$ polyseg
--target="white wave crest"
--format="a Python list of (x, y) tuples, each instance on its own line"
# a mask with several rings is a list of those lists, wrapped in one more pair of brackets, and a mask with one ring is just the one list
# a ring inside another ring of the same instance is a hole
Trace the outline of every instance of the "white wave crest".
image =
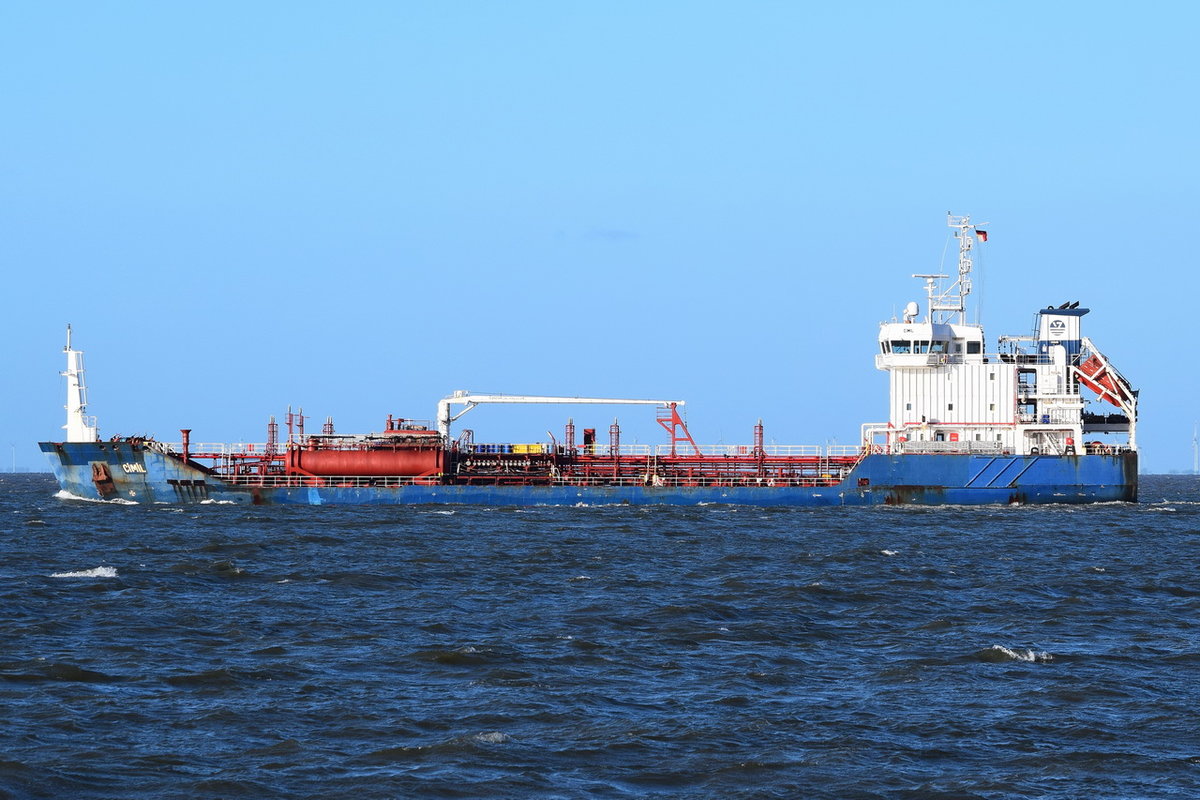
[(227, 500), (211, 499), (200, 500), (198, 504), (222, 504), (237, 505), (236, 501), (231, 500)]
[(80, 496), (65, 490), (60, 490), (53, 495), (58, 499), (113, 504), (136, 505), (138, 502), (122, 498), (115, 498), (108, 500)]
[(1046, 663), (1053, 660), (1053, 656), (1046, 652), (1037, 652), (1031, 649), (1011, 649), (1001, 645), (994, 644), (981, 653), (986, 660), (1000, 661), (1005, 660), (1033, 663)]
[(100, 566), (92, 569), (72, 572), (54, 573), (49, 576), (53, 578), (117, 578), (117, 570), (113, 567)]
[(505, 733), (497, 731), (477, 733), (474, 737), (475, 740), (482, 743), (495, 744), (502, 743), (510, 741), (510, 737)]
[(880, 551), (881, 554), (887, 556), (893, 556), (897, 555), (899, 551), (893, 550), (885, 549)]

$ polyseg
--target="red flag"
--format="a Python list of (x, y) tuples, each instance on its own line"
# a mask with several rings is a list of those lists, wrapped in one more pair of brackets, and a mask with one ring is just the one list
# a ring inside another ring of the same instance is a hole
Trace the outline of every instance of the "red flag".
[(987, 231), (977, 229), (976, 232), (979, 236), (982, 241), (986, 242), (988, 237)]

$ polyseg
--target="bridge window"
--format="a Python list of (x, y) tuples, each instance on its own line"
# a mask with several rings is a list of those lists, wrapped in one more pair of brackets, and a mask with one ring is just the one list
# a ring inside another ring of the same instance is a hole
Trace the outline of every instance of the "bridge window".
[(967, 354), (982, 354), (982, 342), (976, 341), (969, 341), (967, 344)]
[(893, 353), (902, 354), (907, 354), (912, 352), (912, 343), (907, 340), (891, 340), (891, 349)]
[(929, 353), (930, 345), (930, 341), (914, 341), (914, 352), (920, 354), (925, 354)]
[(932, 353), (939, 354), (947, 352), (948, 343), (944, 341), (933, 341), (930, 351)]

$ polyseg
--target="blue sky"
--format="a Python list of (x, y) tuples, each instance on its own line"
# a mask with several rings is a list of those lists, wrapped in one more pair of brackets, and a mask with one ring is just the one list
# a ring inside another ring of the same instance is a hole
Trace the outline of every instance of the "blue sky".
[[(262, 441), (266, 417), (294, 404), (346, 431), (378, 429), (387, 413), (429, 419), (437, 399), (453, 390), (683, 399), (697, 441), (747, 442), (760, 416), (772, 441), (797, 444), (854, 443), (862, 423), (886, 418), (886, 375), (872, 367), (878, 323), (923, 294), (911, 273), (948, 269), (946, 211), (990, 223), (976, 282), (988, 336), (1029, 333), (1036, 308), (1077, 299), (1092, 309), (1084, 329), (1142, 392), (1143, 468), (1189, 469), (1200, 382), (1189, 362), (1198, 281), (1188, 242), (1197, 214), (1195, 5), (1184, 3), (1115, 4), (694, 2), (185, 3), (9, 4), (1, 11), (0, 258), (5, 276), (0, 443), (19, 467), (44, 468), (35, 442), (61, 436), (63, 327), (70, 322), (87, 359), (91, 406), (104, 435), (147, 433), (172, 441), (185, 426), (201, 441)], [(629, 441), (661, 440), (649, 410), (479, 409), (464, 419), (482, 440), (542, 440), (572, 413), (578, 425), (603, 429), (619, 415)]]

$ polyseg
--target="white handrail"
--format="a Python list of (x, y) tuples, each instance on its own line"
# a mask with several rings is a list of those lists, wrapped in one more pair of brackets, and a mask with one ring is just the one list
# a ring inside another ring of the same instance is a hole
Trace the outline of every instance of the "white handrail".
[[(790, 445), (768, 444), (763, 446), (763, 453), (769, 457), (811, 457), (854, 456), (862, 451), (858, 445)], [(248, 456), (267, 455), (267, 444), (242, 442), (230, 443), (188, 442), (189, 455)], [(754, 457), (754, 446), (749, 444), (723, 444), (719, 445), (698, 445), (705, 456), (717, 456), (747, 458)], [(619, 456), (645, 456), (670, 457), (671, 444), (622, 444), (619, 449)], [(168, 450), (177, 454), (183, 453), (182, 443), (153, 441), (153, 448), (161, 452)], [(485, 455), (496, 454), (482, 449), (489, 446), (502, 447), (512, 447), (515, 443), (491, 443), (477, 442), (472, 445), (472, 453)], [(597, 443), (592, 449), (592, 454), (599, 456), (609, 456), (611, 448), (608, 443)], [(683, 449), (676, 447), (678, 458), (693, 458), (690, 447)], [(542, 444), (543, 453), (554, 453), (554, 448), (549, 444)], [(276, 454), (286, 449), (286, 444), (277, 444), (275, 449)], [(582, 445), (577, 445), (575, 449), (578, 454), (586, 454)], [(517, 456), (523, 453), (510, 453)]]
[(296, 475), (236, 475), (222, 476), (223, 480), (233, 485), (243, 486), (308, 488), (312, 487), (349, 488), (419, 486), (472, 486), (482, 488), (496, 485), (505, 486), (602, 487), (641, 486), (649, 488), (692, 488), (753, 487), (767, 489), (778, 487), (811, 487), (835, 485), (848, 473), (844, 471), (829, 472), (827, 476), (782, 477), (686, 477), (678, 476), (660, 477), (651, 481), (636, 477), (561, 477), (543, 481), (533, 480), (526, 484), (495, 484), (485, 481), (442, 484), (437, 476), (327, 476), (315, 477)]

